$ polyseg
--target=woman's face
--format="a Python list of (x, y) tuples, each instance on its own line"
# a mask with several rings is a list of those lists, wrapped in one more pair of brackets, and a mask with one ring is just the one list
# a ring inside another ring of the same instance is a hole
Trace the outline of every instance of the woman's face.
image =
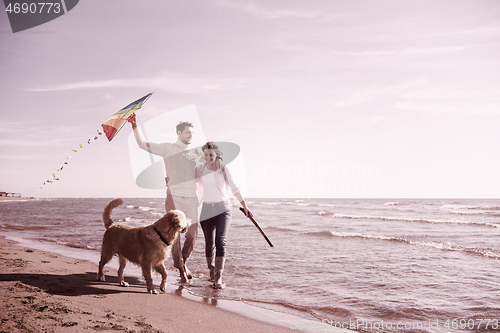
[(215, 161), (216, 155), (215, 151), (211, 149), (205, 149), (204, 152), (205, 161), (208, 163), (213, 163)]

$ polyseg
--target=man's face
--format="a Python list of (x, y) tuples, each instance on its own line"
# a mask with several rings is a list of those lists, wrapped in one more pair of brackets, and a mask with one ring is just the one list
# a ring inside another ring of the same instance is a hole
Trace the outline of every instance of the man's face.
[(185, 144), (190, 144), (192, 140), (193, 131), (193, 127), (185, 127), (183, 131), (182, 132), (180, 131), (177, 132), (179, 140)]

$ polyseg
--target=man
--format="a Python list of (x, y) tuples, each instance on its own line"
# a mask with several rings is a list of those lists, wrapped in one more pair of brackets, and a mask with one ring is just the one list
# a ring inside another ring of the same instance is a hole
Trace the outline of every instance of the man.
[(185, 240), (184, 245), (181, 250), (181, 241), (179, 237), (172, 247), (172, 256), (174, 263), (174, 267), (178, 268), (180, 273), (180, 283), (187, 283), (192, 277), (191, 273), (186, 266), (186, 262), (192, 253), (198, 230), (199, 215), (198, 212), (198, 200), (196, 194), (195, 169), (197, 164), (204, 161), (204, 156), (200, 147), (191, 149), (190, 145), (192, 141), (193, 131), (193, 124), (189, 122), (180, 122), (176, 128), (178, 138), (175, 143), (155, 143), (145, 141), (140, 131), (137, 126), (136, 117), (134, 116), (128, 120), (132, 125), (135, 137), (139, 147), (153, 154), (161, 156), (164, 160), (165, 165), (167, 188), (167, 194), (165, 204), (166, 212), (176, 209), (183, 211), (188, 218), (190, 218), (192, 223), (185, 236)]

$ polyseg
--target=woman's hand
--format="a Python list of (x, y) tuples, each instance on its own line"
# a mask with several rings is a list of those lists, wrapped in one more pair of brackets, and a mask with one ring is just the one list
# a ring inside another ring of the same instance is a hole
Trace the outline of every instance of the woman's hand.
[(249, 217), (253, 217), (253, 215), (251, 211), (245, 206), (247, 205), (243, 205), (244, 212), (245, 216)]

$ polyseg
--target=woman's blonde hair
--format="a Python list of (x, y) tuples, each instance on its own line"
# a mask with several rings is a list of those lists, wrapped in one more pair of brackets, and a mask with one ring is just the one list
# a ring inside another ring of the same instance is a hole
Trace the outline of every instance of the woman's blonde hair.
[(208, 141), (210, 142), (206, 142), (206, 143), (202, 148), (203, 151), (207, 149), (212, 149), (216, 153), (217, 157), (221, 157), (221, 159), (223, 154), (222, 152), (219, 148), (219, 147), (216, 143), (212, 142)]

